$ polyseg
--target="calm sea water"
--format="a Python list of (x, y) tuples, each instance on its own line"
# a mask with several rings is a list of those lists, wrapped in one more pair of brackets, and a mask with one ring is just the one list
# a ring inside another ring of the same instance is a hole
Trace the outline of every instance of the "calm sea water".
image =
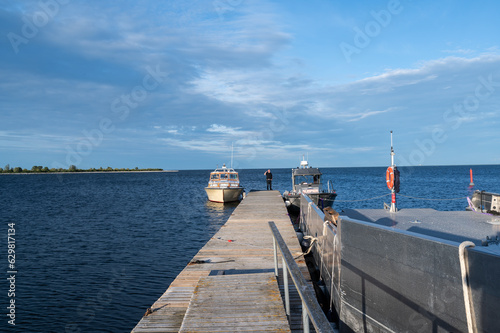
[[(145, 311), (162, 294), (177, 275), (198, 251), (229, 217), (236, 205), (209, 203), (203, 189), (207, 182), (210, 170), (202, 171), (181, 171), (177, 173), (136, 173), (41, 175), (0, 175), (2, 237), (4, 282), (1, 287), (2, 313), (0, 326), (16, 332), (129, 332), (141, 318)], [(398, 197), (399, 208), (423, 207), (441, 210), (463, 210), (467, 203), (464, 197), (470, 194), (469, 183), (469, 166), (419, 167), (401, 169), (401, 195), (433, 199), (463, 198), (449, 201), (425, 200)], [(385, 168), (321, 168), (325, 180), (331, 179), (338, 194), (334, 208), (383, 208), (383, 201), (390, 203), (390, 197), (364, 201), (351, 201), (376, 197), (388, 193), (385, 183)], [(15, 328), (8, 324), (7, 309), (10, 299), (7, 294), (9, 290), (7, 254), (8, 223), (15, 223), (16, 261), (15, 301), (16, 309)], [(500, 194), (500, 166), (472, 166), (476, 188)], [(239, 170), (241, 182), (247, 189), (266, 189), (265, 178), (263, 170)], [(273, 189), (281, 191), (291, 190), (291, 169), (273, 170)]]

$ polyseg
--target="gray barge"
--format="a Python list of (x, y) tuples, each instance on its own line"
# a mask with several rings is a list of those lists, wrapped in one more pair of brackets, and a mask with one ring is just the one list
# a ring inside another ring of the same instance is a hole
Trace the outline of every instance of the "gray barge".
[(403, 209), (394, 213), (381, 209), (353, 209), (342, 211), (335, 222), (325, 221), (325, 215), (306, 195), (302, 195), (300, 226), (304, 234), (316, 238), (312, 252), (326, 290), (330, 297), (330, 308), (338, 315), (340, 332), (498, 332), (500, 328), (499, 308), (500, 304), (500, 216), (470, 211), (443, 212), (430, 209)]

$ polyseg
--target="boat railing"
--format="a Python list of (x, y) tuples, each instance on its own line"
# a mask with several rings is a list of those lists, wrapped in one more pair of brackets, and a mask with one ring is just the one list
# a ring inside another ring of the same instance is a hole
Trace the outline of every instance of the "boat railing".
[(333, 183), (330, 179), (327, 181), (327, 185), (328, 193), (329, 193), (333, 192), (334, 188), (333, 190)]
[(302, 302), (302, 318), (303, 332), (310, 333), (309, 324), (310, 320), (316, 332), (334, 332), (330, 324), (316, 299), (314, 292), (307, 283), (292, 255), (281, 235), (273, 220), (268, 222), (273, 236), (274, 261), (275, 271), (275, 276), (279, 277), (278, 262), (278, 247), (282, 257), (282, 269), (285, 297), (285, 308), (287, 316), (290, 320), (290, 299), (288, 278), (289, 273)]

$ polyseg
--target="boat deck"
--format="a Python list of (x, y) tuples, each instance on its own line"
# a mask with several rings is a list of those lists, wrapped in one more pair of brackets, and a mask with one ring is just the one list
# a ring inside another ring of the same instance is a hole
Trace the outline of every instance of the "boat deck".
[(301, 302), (291, 283), (291, 306), (290, 325), (284, 310), (282, 281), (276, 281), (274, 274), (273, 241), (267, 221), (274, 221), (306, 279), (310, 281), (309, 273), (303, 257), (301, 249), (280, 193), (276, 191), (256, 191), (250, 193), (238, 206), (229, 219), (198, 253), (171, 284), (163, 295), (152, 305), (150, 314), (143, 317), (132, 332), (136, 333), (155, 332), (205, 332), (209, 331), (232, 332), (239, 330), (264, 332), (269, 331), (298, 332), (302, 330), (301, 321)]
[(340, 214), (359, 220), (369, 222), (399, 230), (406, 231), (446, 241), (458, 242), (471, 241), (479, 248), (486, 252), (490, 252), (500, 256), (500, 246), (496, 246), (480, 247), (487, 237), (494, 240), (498, 235), (500, 239), (500, 216), (491, 215), (468, 211), (439, 211), (432, 209), (402, 209), (395, 213), (390, 213), (389, 211), (381, 209), (346, 209)]

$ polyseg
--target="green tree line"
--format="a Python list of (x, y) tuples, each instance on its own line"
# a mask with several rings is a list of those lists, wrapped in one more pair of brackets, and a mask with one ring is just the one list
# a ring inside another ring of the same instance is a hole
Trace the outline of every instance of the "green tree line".
[(136, 167), (132, 169), (128, 168), (113, 168), (109, 167), (105, 168), (101, 167), (100, 168), (80, 169), (74, 165), (70, 165), (68, 169), (60, 168), (49, 168), (45, 166), (34, 166), (30, 169), (18, 167), (11, 168), (9, 164), (8, 164), (3, 168), (0, 167), (0, 173), (40, 173), (63, 172), (120, 172), (143, 171), (164, 171), (160, 168), (152, 168), (140, 169)]

